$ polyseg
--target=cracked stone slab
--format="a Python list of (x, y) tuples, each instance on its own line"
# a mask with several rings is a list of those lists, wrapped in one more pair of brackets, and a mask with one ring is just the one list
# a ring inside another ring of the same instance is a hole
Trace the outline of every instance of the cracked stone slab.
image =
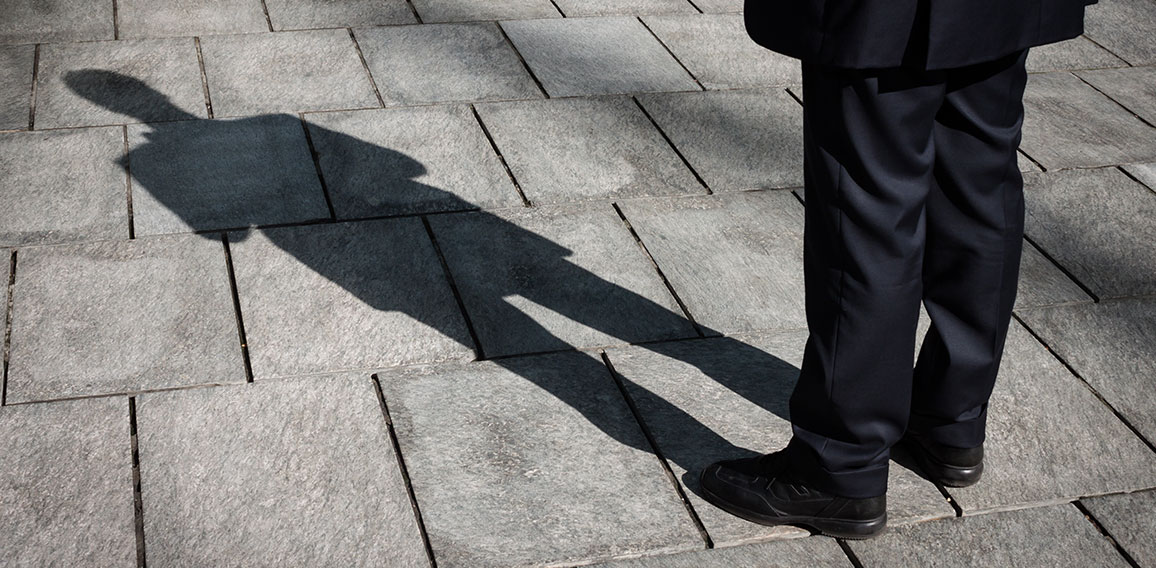
[(265, 113), (367, 108), (380, 106), (349, 32), (342, 29), (206, 37), (201, 39), (204, 67), (215, 117), (249, 115)]
[(619, 206), (696, 322), (719, 333), (806, 327), (803, 291), (803, 242), (804, 208), (789, 191), (759, 191), (734, 193), (692, 198), (634, 200), (621, 202)]
[(947, 488), (966, 515), (1069, 501), (1078, 497), (1156, 487), (1156, 455), (1135, 435), (1076, 377), (1023, 327), (1014, 321), (1010, 329), (997, 382), (989, 405), (984, 478), (979, 484), (966, 488)]
[(442, 268), (420, 219), (407, 218), (378, 221), (303, 226), (228, 234), (254, 378), (269, 378), (355, 369), (377, 368), (410, 363), (473, 359), (472, 343)]
[(786, 91), (779, 89), (643, 95), (639, 97), (643, 106), (712, 190), (716, 192), (746, 189), (798, 187), (803, 185), (803, 146), (802, 107)]
[(629, 97), (599, 97), (485, 104), (477, 106), (477, 111), (528, 199), (535, 204), (637, 196), (704, 193), (705, 189), (697, 180), (647, 117)]
[(144, 0), (118, 0), (119, 38), (147, 38), (181, 36), (198, 36), (222, 34), (268, 32), (269, 29), (262, 3), (250, 0), (170, 0), (163, 2)]
[(218, 565), (429, 566), (425, 550), (373, 383), (367, 378), (337, 378), (266, 382), (240, 386), (143, 394), (137, 400), (137, 419), (145, 537), (149, 562), (158, 565)]
[(35, 124), (37, 128), (52, 128), (207, 118), (207, 113), (195, 43), (191, 38), (155, 39), (44, 45), (41, 49), (37, 87)]
[(438, 566), (497, 566), (583, 563), (627, 555), (671, 553), (702, 548), (705, 544), (603, 363), (597, 356), (575, 352), (462, 365), (416, 367), (377, 374)]
[(703, 12), (708, 14), (715, 13), (735, 13), (743, 11), (744, 4), (743, 0), (689, 0)]
[(0, 556), (13, 566), (136, 566), (137, 560), (133, 497), (133, 479), (128, 402), (123, 398), (104, 398), (31, 405), (8, 405), (0, 409), (0, 496), (5, 512), (0, 518)]
[(1127, 563), (1076, 507), (1066, 504), (972, 517), (949, 519), (895, 528), (877, 539), (846, 542), (865, 567), (886, 566), (958, 566), (962, 567), (1013, 566), (1028, 568), (1046, 568), (1063, 565), (1128, 567)]
[(26, 44), (52, 42), (72, 42), (114, 39), (114, 3), (102, 0), (0, 0), (0, 13), (5, 15), (0, 21), (0, 44)]
[(1156, 566), (1156, 491), (1147, 491), (1141, 493), (1125, 494), (1081, 500), (1081, 502), (1112, 537), (1140, 566)]
[(802, 83), (800, 64), (798, 60), (765, 49), (750, 39), (746, 32), (742, 14), (694, 15), (685, 16), (647, 16), (643, 21), (701, 83), (708, 89), (724, 89), (755, 86), (798, 85)]
[(1069, 40), (1031, 48), (1026, 62), (1027, 72), (1032, 73), (1105, 68), (1126, 67), (1127, 63), (1107, 50), (1093, 42), (1083, 35)]
[(116, 163), (124, 154), (123, 132), (119, 127), (44, 132), (24, 132), (0, 134), (0, 195), (4, 206), (0, 211), (0, 246), (55, 243), (67, 241), (128, 238), (128, 220), (125, 173)]
[(1104, 302), (1024, 311), (1019, 315), (1032, 330), (1144, 436), (1151, 441), (1156, 441), (1156, 408), (1151, 404), (1152, 394), (1156, 388), (1156, 360), (1152, 346), (1156, 344), (1156, 300), (1148, 298), (1113, 300)]
[(35, 46), (29, 45), (0, 47), (0, 130), (25, 130), (29, 128), (29, 119)]
[(377, 82), (377, 86), (386, 105), (402, 105), (444, 102), (543, 98), (543, 94), (495, 23), (469, 23), (465, 24), (426, 24), (418, 26), (359, 28), (355, 31), (367, 64)]
[(624, 17), (575, 18), (502, 22), (501, 26), (551, 97), (672, 91), (699, 91), (700, 87), (662, 45), (637, 19)]
[(523, 205), (521, 198), (469, 107), (461, 104), (410, 108), (310, 114), (307, 118), (312, 139), (336, 215), (341, 219), (383, 215), (453, 211)]
[(1147, 0), (1102, 0), (1086, 9), (1085, 30), (1088, 37), (1123, 58), (1131, 65), (1146, 65), (1156, 63), (1156, 36), (1149, 32), (1156, 28), (1156, 5)]
[(427, 23), (448, 22), (483, 21), (509, 20), (539, 18), (558, 18), (562, 16), (549, 0), (411, 0), (422, 21)]
[(697, 14), (694, 6), (685, 0), (554, 0), (558, 6), (567, 17), (608, 16), (619, 15), (634, 16), (646, 14)]
[(1151, 221), (1156, 215), (1156, 194), (1117, 170), (1118, 169), (1080, 170), (1045, 174), (1029, 178), (1025, 195), (1027, 203), (1026, 235), (1100, 298), (1141, 295), (1156, 293), (1156, 227)]
[(1077, 74), (1087, 82), (1151, 124), (1156, 124), (1156, 67), (1147, 67), (1143, 68), (1113, 69), (1082, 71)]
[(330, 214), (306, 140), (304, 128), (298, 117), (281, 114), (239, 119), (203, 120), (128, 126), (129, 154), (120, 164), (128, 166), (132, 174), (133, 216), (136, 235), (144, 235), (229, 229), (252, 226), (328, 219)]
[(729, 568), (741, 566), (768, 568), (791, 568), (801, 566), (845, 568), (853, 565), (834, 539), (814, 537), (718, 548), (670, 555), (642, 557), (596, 565), (596, 568)]
[(1073, 303), (1092, 302), (1092, 298), (1059, 268), (1029, 243), (1024, 242), (1023, 247), (1015, 309), (1019, 310), (1036, 307)]
[(610, 204), (588, 204), (433, 216), (429, 220), (486, 357), (592, 347), (655, 340), (694, 337), (696, 333)]
[(1125, 171), (1154, 191), (1156, 191), (1156, 163), (1148, 164), (1137, 164), (1121, 166)]
[(265, 0), (269, 13), (270, 20), (275, 31), (358, 26), (378, 26), (417, 23), (416, 17), (405, 0), (344, 0), (339, 2), (332, 0)]
[[(788, 538), (809, 534), (806, 530), (789, 526), (769, 527), (747, 522), (709, 504), (701, 498), (698, 477), (702, 469), (714, 462), (776, 451), (786, 445), (791, 436), (788, 401), (797, 379), (807, 331), (795, 331), (664, 343), (609, 350), (608, 359), (625, 384), (628, 393), (715, 545), (730, 545), (772, 538)], [(934, 485), (894, 462), (889, 473), (888, 521), (895, 525), (955, 514)]]
[(13, 292), (11, 364), (8, 380), (8, 403), (214, 383), (243, 382), (245, 375), (224, 253), (219, 238), (184, 235), (23, 249), (19, 251), (16, 282)]
[(1156, 146), (1151, 143), (1153, 129), (1126, 110), (1070, 73), (1031, 74), (1024, 98), (1025, 114), (1021, 149), (1048, 170), (1095, 167), (1156, 160)]

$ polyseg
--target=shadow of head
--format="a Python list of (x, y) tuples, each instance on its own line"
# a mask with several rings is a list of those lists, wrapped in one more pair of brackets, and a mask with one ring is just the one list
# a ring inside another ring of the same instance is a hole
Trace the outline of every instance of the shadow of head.
[(104, 70), (87, 69), (65, 73), (64, 80), (66, 86), (79, 96), (110, 111), (129, 116), (139, 121), (156, 120), (191, 119), (196, 117), (178, 107), (165, 95), (152, 88), (142, 81), (130, 76)]

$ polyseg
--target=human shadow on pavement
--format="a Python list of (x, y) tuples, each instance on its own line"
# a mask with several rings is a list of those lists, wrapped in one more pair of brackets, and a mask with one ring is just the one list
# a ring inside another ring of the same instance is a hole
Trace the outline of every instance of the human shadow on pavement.
[[(797, 368), (775, 356), (731, 337), (710, 338), (712, 349), (686, 349), (686, 342), (654, 340), (699, 337), (686, 317), (628, 289), (612, 283), (567, 260), (571, 250), (486, 211), (438, 216), (456, 231), (481, 231), (457, 236), (470, 242), (470, 270), (439, 276), (448, 291), (447, 277), (458, 283), (491, 296), (479, 299), (487, 307), (483, 323), (475, 312), (463, 315), (453, 306), (454, 317), (431, 317), (423, 286), (414, 286), (416, 268), (392, 264), (405, 255), (346, 262), (334, 251), (371, 251), (387, 255), (391, 243), (348, 243), (362, 234), (354, 228), (370, 221), (335, 224), (317, 186), (295, 189), (291, 169), (303, 167), (317, 176), (308, 151), (301, 155), (305, 163), (263, 164), (262, 147), (273, 147), (279, 156), (294, 153), (277, 145), (302, 143), (283, 134), (303, 127), (300, 117), (284, 114), (234, 119), (202, 120), (185, 112), (183, 121), (148, 124), (120, 164), (131, 174), (135, 201), (156, 200), (174, 219), (155, 214), (157, 232), (195, 232), (217, 241), (227, 229), (230, 243), (252, 238), (254, 226), (319, 222), (333, 230), (317, 231), (318, 226), (259, 230), (266, 239), (304, 265), (377, 310), (402, 312), (477, 353), (484, 353), (474, 343), (463, 318), (472, 318), (475, 325), (516, 332), (518, 340), (540, 353), (576, 349), (505, 299), (514, 294), (602, 333), (689, 364), (723, 386), (765, 410), (787, 419), (787, 399), (797, 377)], [(345, 210), (372, 210), (385, 201), (400, 203), (437, 202), (440, 211), (475, 210), (479, 207), (448, 192), (414, 180), (426, 171), (422, 164), (400, 152), (371, 144), (345, 134), (309, 125), (314, 140), (323, 139), (327, 152), (342, 159), (357, 160), (348, 167), (369, 168), (375, 191), (343, 195)], [(667, 458), (692, 474), (685, 479), (692, 490), (697, 490), (697, 471), (714, 460), (756, 454), (751, 450), (737, 447), (682, 409), (619, 374), (636, 406), (667, 441), (659, 448)], [(182, 115), (165, 96), (133, 78), (105, 71), (88, 70), (69, 73), (64, 80), (75, 93), (112, 111), (133, 116), (167, 106), (173, 115)], [(532, 358), (497, 357), (489, 360), (527, 379), (582, 413), (590, 422), (619, 442), (649, 452), (651, 447), (632, 422), (623, 424), (617, 415), (591, 405), (588, 388), (547, 378), (557, 373), (537, 373)], [(605, 364), (596, 357), (572, 357), (575, 381), (607, 375)], [(551, 284), (504, 289), (499, 284), (520, 279)], [(187, 227), (165, 231), (178, 221)], [(413, 216), (394, 221), (419, 223)], [(152, 168), (135, 167), (147, 161)], [(704, 328), (705, 336), (719, 335)]]

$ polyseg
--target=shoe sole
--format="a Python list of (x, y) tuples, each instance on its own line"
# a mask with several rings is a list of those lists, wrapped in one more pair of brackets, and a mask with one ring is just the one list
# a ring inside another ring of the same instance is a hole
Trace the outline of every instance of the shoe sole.
[(931, 480), (947, 487), (960, 488), (972, 486), (980, 481), (983, 471), (983, 463), (969, 467), (962, 467), (945, 464), (935, 459), (916, 442), (908, 441), (906, 445), (909, 453), (915, 458), (921, 468)]
[(886, 530), (886, 513), (877, 518), (863, 521), (830, 519), (808, 516), (782, 516), (770, 517), (751, 511), (736, 507), (714, 494), (707, 487), (702, 487), (703, 497), (713, 505), (729, 513), (751, 522), (767, 526), (796, 525), (805, 527), (825, 536), (854, 540), (864, 540), (878, 536)]

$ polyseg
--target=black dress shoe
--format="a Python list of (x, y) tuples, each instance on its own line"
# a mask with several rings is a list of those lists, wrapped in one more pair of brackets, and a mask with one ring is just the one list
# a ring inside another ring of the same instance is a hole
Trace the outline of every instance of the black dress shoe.
[(951, 487), (965, 487), (973, 485), (980, 480), (983, 470), (983, 445), (973, 448), (958, 448), (939, 444), (917, 433), (908, 431), (901, 442), (932, 481)]
[(886, 526), (886, 503), (885, 496), (862, 499), (852, 499), (821, 492), (791, 479), (786, 475), (785, 460), (781, 452), (760, 457), (719, 462), (705, 468), (700, 477), (703, 495), (707, 501), (732, 514), (753, 522), (766, 525), (802, 525), (829, 536), (853, 539), (866, 539), (880, 534)]

